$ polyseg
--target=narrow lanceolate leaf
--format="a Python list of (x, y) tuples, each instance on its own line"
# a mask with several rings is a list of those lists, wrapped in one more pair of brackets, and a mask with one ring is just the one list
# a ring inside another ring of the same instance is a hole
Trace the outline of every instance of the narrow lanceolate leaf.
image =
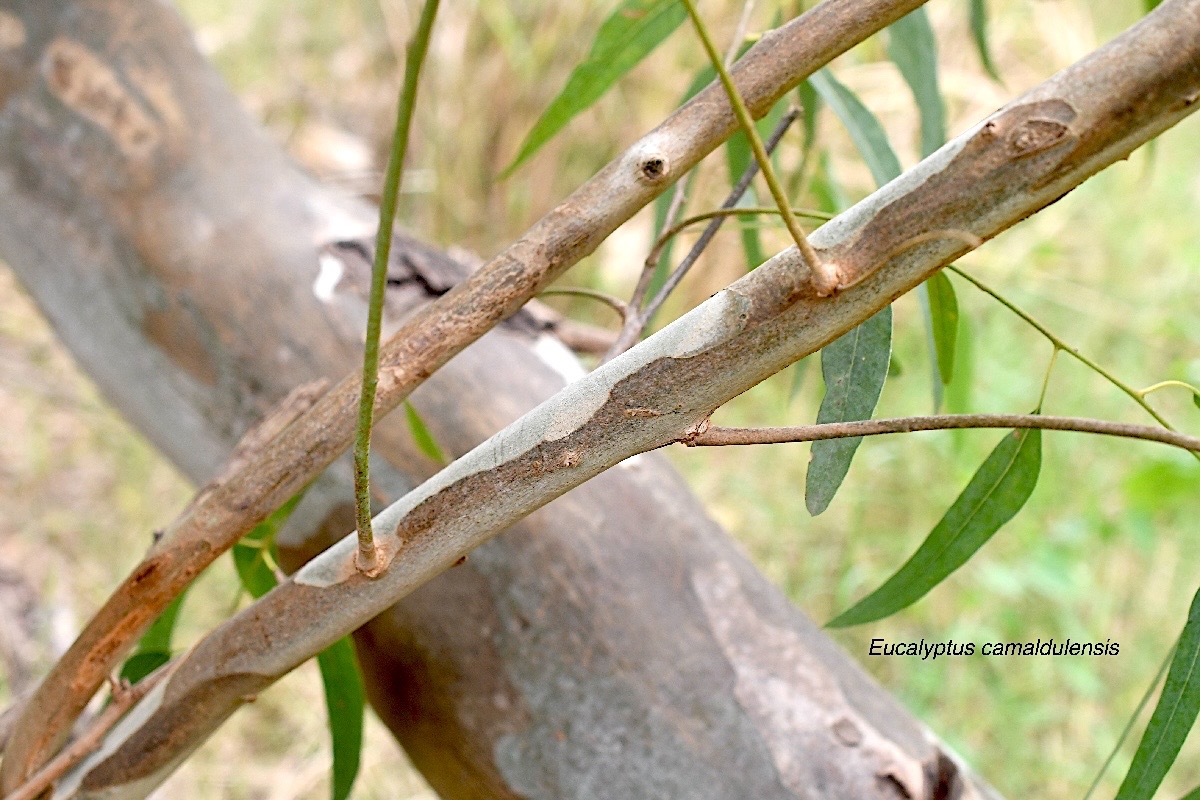
[(888, 27), (888, 53), (912, 91), (920, 116), (921, 157), (927, 156), (945, 144), (945, 110), (938, 82), (938, 69), (936, 40), (924, 8), (918, 8)]
[(501, 178), (506, 177), (565, 126), (573, 117), (596, 102), (619, 80), (669, 36), (686, 19), (686, 12), (679, 0), (623, 0), (601, 25), (586, 59), (571, 72), (566, 85), (538, 120), (522, 144), (515, 159), (503, 172)]
[(1041, 463), (1041, 430), (1033, 429), (1012, 432), (1005, 437), (982, 464), (964, 490), (911, 558), (877, 590), (827, 624), (833, 628), (867, 623), (889, 616), (917, 601), (962, 565), (1023, 507), (1036, 485)]
[(442, 450), (429, 430), (426, 424), (412, 404), (406, 400), (404, 404), (407, 423), (415, 443), (422, 454), (440, 465), (444, 465), (448, 462)]
[(353, 647), (349, 638), (342, 638), (317, 656), (325, 693), (332, 744), (332, 771), (331, 792), (332, 800), (344, 800), (350, 795), (359, 769), (362, 744), (365, 696), (362, 679), (355, 659)]
[[(817, 416), (817, 424), (870, 419), (878, 400), (890, 365), (892, 326), (892, 313), (890, 305), (821, 350), (821, 362), (826, 391)], [(848, 470), (861, 437), (817, 441), (813, 443), (806, 481), (806, 506), (812, 515), (820, 514), (827, 508)]]
[(1193, 599), (1187, 621), (1180, 636), (1160, 698), (1134, 756), (1133, 760), (1115, 800), (1151, 800), (1177, 756), (1195, 722), (1200, 711), (1200, 590)]
[[(1000, 82), (1000, 77), (991, 55), (988, 34), (988, 19), (987, 0), (970, 0), (969, 21), (973, 39), (981, 62), (984, 68), (993, 79)], [(1157, 4), (1158, 0), (1146, 0), (1147, 3)]]
[(135, 651), (122, 666), (120, 676), (131, 684), (135, 684), (169, 661), (172, 654), (172, 641), (175, 625), (186, 594), (186, 589), (169, 604), (142, 637)]
[(852, 140), (867, 164), (876, 183), (881, 186), (887, 183), (900, 174), (901, 166), (879, 121), (852, 91), (836, 80), (828, 69), (822, 69), (808, 79), (823, 101), (831, 108), (850, 134)]
[(955, 291), (949, 278), (943, 272), (937, 272), (924, 285), (926, 289), (929, 309), (928, 321), (936, 355), (935, 364), (942, 384), (947, 385), (952, 383), (958, 331), (959, 312)]

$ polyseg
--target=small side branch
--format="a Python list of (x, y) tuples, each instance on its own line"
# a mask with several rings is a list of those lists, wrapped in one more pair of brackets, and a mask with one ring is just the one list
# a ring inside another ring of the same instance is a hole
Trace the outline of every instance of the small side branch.
[(1051, 416), (1031, 414), (963, 414), (908, 417), (787, 427), (757, 428), (734, 428), (712, 427), (702, 428), (683, 437), (678, 441), (689, 446), (718, 446), (789, 443), (920, 431), (973, 428), (1034, 428), (1092, 433), (1164, 443), (1193, 452), (1200, 452), (1200, 438), (1156, 427), (1086, 418)]

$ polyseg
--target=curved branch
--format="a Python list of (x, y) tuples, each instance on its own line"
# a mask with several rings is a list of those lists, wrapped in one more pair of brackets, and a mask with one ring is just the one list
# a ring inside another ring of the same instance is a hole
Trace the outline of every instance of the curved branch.
[(680, 438), (679, 442), (691, 446), (721, 446), (807, 442), (830, 439), (937, 430), (983, 428), (1033, 428), (1090, 433), (1158, 442), (1200, 453), (1200, 438), (1157, 427), (1078, 417), (1046, 416), (1035, 414), (957, 414), (907, 417), (783, 427), (753, 428), (708, 427)]
[[(349, 376), (226, 484), (198, 500), (168, 528), (164, 536), (97, 613), (28, 702), (0, 768), (0, 794), (10, 791), (30, 776), (61, 743), (69, 727), (121, 657), (160, 611), (204, 568), (329, 465), (352, 441), (360, 380)], [(538, 293), (731, 135), (738, 125), (722, 87), (714, 84), (705, 89), (546, 215), (519, 240), (402, 326), (381, 350), (377, 418), (397, 407), (426, 377)], [(733, 75), (739, 93), (755, 116), (761, 116), (783, 95), (836, 56), (923, 4), (924, 0), (828, 0), (764, 37), (735, 64)], [(35, 63), (42, 54), (26, 46)]]

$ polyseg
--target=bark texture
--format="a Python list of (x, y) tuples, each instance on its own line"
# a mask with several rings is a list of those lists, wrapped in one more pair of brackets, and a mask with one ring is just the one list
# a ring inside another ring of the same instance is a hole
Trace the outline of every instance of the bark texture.
[[(370, 623), (356, 636), (376, 708), (438, 791), (447, 797), (958, 797), (978, 791), (934, 740), (741, 557), (661, 459), (642, 455), (549, 505)], [(0, 250), (104, 393), (197, 483), (211, 478), (243, 431), (297, 384), (339, 376), (355, 364), (365, 309), (362, 293), (374, 209), (327, 191), (296, 169), (245, 116), (200, 56), (176, 15), (158, 2), (0, 2)], [(460, 454), (562, 386), (571, 358), (531, 316), (520, 315), (438, 372), (413, 399), (444, 445)], [(387, 316), (391, 325), (462, 276), (461, 269), (427, 246), (398, 240)], [(351, 527), (346, 471), (335, 467), (304, 502), (288, 540), (294, 565)], [(203, 713), (165, 730), (144, 730), (146, 759), (113, 758), (58, 792), (87, 794), (112, 782), (133, 797), (167, 773), (151, 741), (200, 736), (209, 724)], [(395, 466), (393, 496), (433, 471), (412, 446), (402, 421), (388, 419), (376, 435), (377, 449)], [(245, 674), (241, 689), (252, 693), (261, 679)]]

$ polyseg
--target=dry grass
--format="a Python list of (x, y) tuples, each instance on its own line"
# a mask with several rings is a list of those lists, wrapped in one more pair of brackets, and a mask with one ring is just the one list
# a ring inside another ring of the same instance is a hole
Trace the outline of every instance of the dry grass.
[[(1042, 481), (1029, 506), (976, 559), (920, 604), (887, 622), (838, 635), (852, 652), (1010, 796), (1079, 797), (1179, 628), (1195, 585), (1197, 465), (1164, 450), (1065, 435), (1048, 436)], [(552, 8), (448, 0), (440, 17), (417, 125), (403, 210), (405, 224), (428, 239), (486, 254), (496, 251), (666, 112), (699, 67), (699, 54), (683, 33), (505, 184), (493, 179), (580, 56), (608, 3), (560, 4)], [(6, 271), (0, 276), (0, 568), (18, 566), (48, 610), (41, 640), (57, 648), (139, 555), (154, 528), (169, 520), (189, 495), (185, 483), (95, 394)], [(1162, 138), (1153, 160), (1137, 155), (963, 262), (1129, 381), (1143, 385), (1168, 377), (1200, 382), (1200, 333), (1197, 288), (1200, 139), (1194, 119)], [(677, 461), (717, 516), (794, 600), (821, 621), (877, 584), (911, 552), (995, 441), (995, 434), (909, 436), (865, 444), (837, 501), (817, 520), (803, 510), (804, 453), (795, 446), (681, 453)], [(352, 3), (183, 0), (203, 45), (254, 113), (321, 177), (367, 195), (375, 189), (398, 81), (396, 58), (416, 11), (398, 0)], [(1006, 86), (984, 77), (967, 42), (963, 3), (932, 3), (953, 133), (1104, 40), (1133, 19), (1141, 3), (1088, 4), (1078, 0), (992, 2), (994, 43)], [(162, 790), (163, 797), (323, 797), (328, 759), (317, 676), (306, 667), (233, 718)], [(970, 324), (970, 363), (954, 390), (978, 410), (1029, 410), (1035, 399), (1050, 350), (1020, 323), (960, 282), (959, 297)], [(1091, 662), (1054, 659), (888, 663), (863, 656), (869, 637), (971, 640), (1111, 637), (1121, 643), (1121, 657)], [(882, 117), (906, 165), (915, 161), (915, 123), (908, 95), (873, 40), (837, 62), (838, 73)], [(924, 341), (915, 301), (897, 304), (896, 375), (884, 392), (883, 414), (919, 413), (929, 407)], [(811, 419), (820, 398), (819, 369), (810, 366), (801, 394), (789, 400), (790, 372), (749, 392), (722, 413), (726, 422), (765, 424)], [(635, 218), (566, 279), (624, 293), (650, 236), (646, 214)], [(1059, 361), (1047, 411), (1143, 421), (1132, 405), (1085, 371)], [(357, 797), (429, 797), (379, 724), (372, 720)], [(231, 609), (237, 591), (228, 565), (218, 564), (189, 598), (182, 635), (193, 638)], [(674, 303), (678, 310), (708, 295), (743, 270), (736, 234), (721, 237)], [(869, 179), (836, 122), (825, 118), (821, 127), (839, 177), (855, 197), (869, 190)], [(1171, 782), (1172, 798), (1200, 781), (1200, 750), (1194, 741)], [(1198, 414), (1183, 396), (1165, 395), (1154, 402), (1193, 432)], [(724, 166), (719, 156), (705, 166), (697, 196), (720, 194)], [(741, 3), (713, 3), (704, 8), (727, 31)], [(562, 299), (562, 308), (608, 323), (605, 311)], [(766, 231), (767, 248), (785, 245), (786, 233)]]

